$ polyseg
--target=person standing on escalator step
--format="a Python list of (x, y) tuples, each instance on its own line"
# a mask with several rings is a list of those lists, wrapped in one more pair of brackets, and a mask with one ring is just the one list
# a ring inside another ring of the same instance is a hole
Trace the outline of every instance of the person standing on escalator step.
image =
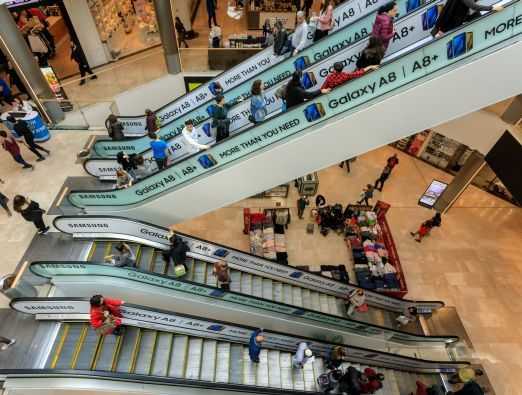
[(397, 16), (398, 12), (398, 7), (395, 1), (392, 1), (380, 7), (377, 14), (373, 27), (371, 35), (375, 37), (380, 39), (384, 47), (385, 51), (393, 37), (395, 32), (394, 28), (393, 19)]
[(249, 356), (251, 361), (258, 364), (260, 360), (259, 357), (262, 348), (262, 344), (265, 339), (263, 333), (263, 329), (258, 329), (253, 331), (250, 338), (249, 345)]
[(202, 133), (198, 129), (194, 128), (193, 121), (189, 119), (189, 120), (185, 121), (185, 126), (182, 131), (182, 135), (184, 139), (185, 145), (188, 153), (191, 154), (197, 153), (201, 150), (205, 150), (210, 148), (210, 145), (200, 144), (198, 140), (202, 137)]
[(292, 55), (295, 56), (298, 52), (302, 51), (305, 47), (307, 43), (308, 25), (305, 18), (303, 11), (298, 11), (296, 17), (296, 26), (291, 38), (292, 50)]
[(159, 123), (155, 113), (151, 110), (146, 108), (145, 112), (146, 118), (146, 125), (145, 130), (146, 130), (149, 137), (154, 134), (155, 134), (159, 127), (158, 123)]
[(273, 28), (274, 44), (273, 51), (274, 49), (274, 55), (279, 56), (283, 55), (290, 51), (291, 51), (291, 41), (289, 37), (288, 33), (282, 22), (278, 20), (275, 23)]
[(150, 136), (153, 140), (150, 143), (153, 152), (153, 156), (158, 166), (158, 170), (162, 170), (166, 167), (167, 163), (167, 151), (168, 147), (167, 143), (157, 135), (153, 134)]
[(174, 272), (176, 277), (180, 277), (188, 272), (188, 268), (186, 264), (186, 254), (190, 249), (186, 242), (184, 242), (182, 238), (171, 231), (169, 234), (169, 238), (170, 246), (169, 250), (163, 253), (163, 258), (167, 265), (169, 265), (172, 259), (174, 266)]
[(307, 91), (302, 87), (301, 83), (302, 71), (295, 71), (286, 87), (286, 111), (289, 111), (290, 109), (303, 103), (307, 100), (313, 99), (321, 94), (325, 94), (331, 91), (328, 89), (323, 89), (312, 91)]
[(105, 123), (109, 136), (114, 141), (119, 141), (124, 140), (124, 135), (123, 131), (124, 129), (123, 125), (119, 121), (116, 115), (112, 114), (106, 119)]
[(333, 18), (334, 0), (322, 0), (321, 9), (318, 17), (311, 18), (317, 22), (317, 26), (314, 35), (313, 41), (315, 42), (328, 35), (329, 31), (333, 28)]
[(224, 261), (219, 261), (215, 263), (214, 262), (212, 274), (217, 278), (220, 288), (225, 291), (230, 291), (230, 270), (227, 263)]
[(357, 60), (356, 65), (357, 69), (363, 69), (369, 66), (379, 66), (385, 54), (385, 50), (380, 39), (376, 37), (370, 37), (368, 43), (367, 47), (361, 52)]
[(254, 124), (263, 122), (267, 114), (267, 107), (264, 93), (263, 92), (263, 81), (258, 79), (253, 82), (251, 89), (250, 110), (251, 114), (248, 119)]
[(344, 65), (342, 62), (335, 62), (333, 66), (333, 71), (329, 73), (322, 86), (321, 89), (332, 89), (350, 80), (358, 78), (362, 76), (368, 72), (374, 70), (378, 68), (378, 66), (368, 66), (362, 69), (356, 70), (348, 73), (343, 71)]
[(223, 95), (219, 95), (215, 97), (216, 103), (211, 108), (212, 126), (216, 128), (216, 144), (223, 140), (229, 137), (229, 132), (231, 120), (228, 117), (228, 113), (231, 108), (232, 107), (242, 100), (242, 97), (225, 104), (225, 99)]
[(106, 298), (101, 295), (93, 295), (90, 300), (90, 319), (91, 327), (100, 335), (107, 335), (112, 334), (116, 336), (121, 336), (124, 332), (122, 326), (122, 316), (120, 308), (124, 305), (124, 301), (117, 299)]

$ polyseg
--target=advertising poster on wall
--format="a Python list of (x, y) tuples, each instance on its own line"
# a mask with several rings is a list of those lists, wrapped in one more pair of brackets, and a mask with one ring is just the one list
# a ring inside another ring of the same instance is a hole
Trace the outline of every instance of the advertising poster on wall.
[(48, 83), (57, 100), (58, 100), (63, 111), (70, 111), (73, 109), (73, 105), (68, 100), (67, 96), (64, 90), (60, 85), (59, 80), (54, 71), (52, 67), (41, 67), (40, 69), (44, 77)]
[(433, 208), (433, 207), (438, 199), (442, 194), (445, 190), (447, 188), (448, 184), (441, 181), (436, 180), (432, 180), (432, 181), (428, 187), (419, 200), (418, 204), (424, 207)]

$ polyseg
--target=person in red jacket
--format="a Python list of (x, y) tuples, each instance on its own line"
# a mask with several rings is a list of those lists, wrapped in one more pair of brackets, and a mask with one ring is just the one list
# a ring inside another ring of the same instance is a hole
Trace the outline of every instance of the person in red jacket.
[(377, 391), (383, 387), (382, 381), (384, 380), (384, 375), (375, 371), (371, 368), (365, 368), (363, 373), (360, 378), (359, 382), (360, 388), (360, 394), (373, 394)]
[(96, 332), (102, 335), (114, 334), (114, 335), (119, 336), (123, 334), (122, 327), (121, 313), (120, 308), (124, 303), (122, 300), (105, 298), (101, 295), (93, 295), (90, 300), (90, 319), (91, 327), (96, 330)]
[(10, 135), (8, 135), (6, 131), (0, 129), (0, 138), (2, 147), (11, 154), (11, 155), (16, 162), (22, 164), (24, 169), (28, 168), (33, 169), (33, 166), (25, 161), (21, 154), (20, 148), (16, 140)]
[(369, 71), (377, 69), (379, 67), (374, 65), (363, 68), (365, 69), (360, 69), (353, 72), (348, 73), (342, 71), (345, 65), (341, 62), (335, 62), (333, 68), (333, 72), (329, 73), (322, 86), (321, 89), (332, 89), (350, 80), (358, 78), (362, 76)]
[(372, 36), (380, 39), (383, 44), (385, 51), (394, 35), (394, 30), (393, 19), (398, 13), (398, 7), (395, 1), (392, 1), (380, 7), (377, 14), (373, 27), (372, 32)]

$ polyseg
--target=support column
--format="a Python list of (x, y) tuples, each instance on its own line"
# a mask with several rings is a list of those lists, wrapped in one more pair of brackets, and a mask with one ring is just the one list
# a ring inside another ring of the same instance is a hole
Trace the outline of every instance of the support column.
[(447, 212), (466, 189), (480, 171), (486, 164), (484, 157), (482, 154), (475, 150), (469, 157), (464, 165), (451, 182), (439, 198), (435, 204), (434, 207), (437, 211), (443, 214)]
[(65, 117), (57, 101), (46, 80), (42, 74), (34, 57), (17, 26), (11, 14), (6, 6), (3, 3), (0, 7), (0, 46), (8, 58), (44, 117), (45, 121), (56, 123), (62, 121)]
[(178, 74), (181, 70), (181, 66), (175, 30), (175, 26), (172, 5), (172, 0), (154, 0), (155, 11), (164, 52), (168, 74)]

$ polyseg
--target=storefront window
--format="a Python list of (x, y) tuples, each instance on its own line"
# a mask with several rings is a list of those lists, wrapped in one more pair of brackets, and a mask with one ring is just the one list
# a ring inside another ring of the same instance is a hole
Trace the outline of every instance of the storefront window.
[(147, 0), (89, 0), (88, 4), (95, 21), (101, 40), (106, 46), (107, 53), (112, 60), (124, 56), (141, 51), (161, 43), (157, 25), (154, 7), (151, 1)]

